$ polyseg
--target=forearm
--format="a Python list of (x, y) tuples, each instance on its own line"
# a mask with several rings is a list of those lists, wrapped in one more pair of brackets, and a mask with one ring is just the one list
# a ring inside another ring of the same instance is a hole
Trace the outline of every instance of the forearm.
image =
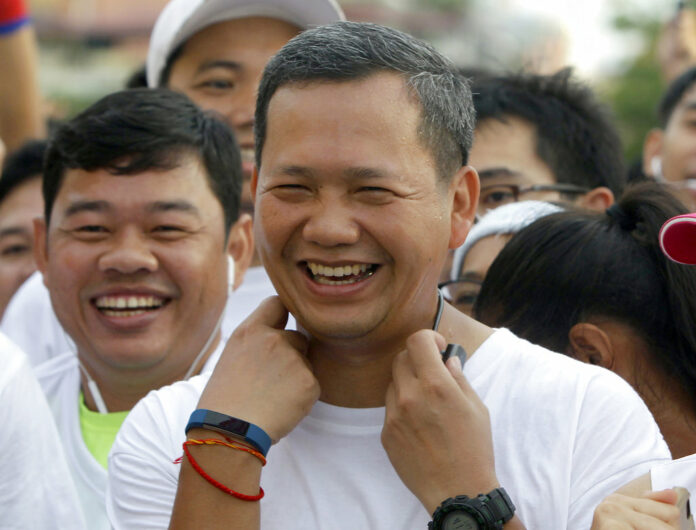
[(0, 79), (0, 136), (6, 144), (9, 152), (19, 147), (28, 139), (42, 137), (45, 133), (42, 111), (41, 99), (39, 94), (37, 70), (37, 49), (34, 29), (30, 24), (24, 25), (5, 34), (0, 33), (0, 71), (4, 72)]
[[(215, 487), (204, 479), (184, 456), (170, 525), (170, 529), (208, 528), (213, 529), (217, 528), (235, 530), (251, 530), (260, 528), (260, 509), (258, 501), (247, 501), (241, 500)], [(250, 454), (221, 446), (206, 446), (189, 448), (195, 460), (206, 473), (222, 484), (237, 492), (249, 495), (256, 495), (260, 490), (261, 462)], [(224, 438), (217, 433), (202, 429), (191, 429), (188, 434), (189, 439)]]

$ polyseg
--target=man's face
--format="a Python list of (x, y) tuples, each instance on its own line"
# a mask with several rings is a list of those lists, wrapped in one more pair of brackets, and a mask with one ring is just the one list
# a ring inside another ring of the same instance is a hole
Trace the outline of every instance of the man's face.
[(106, 369), (146, 370), (150, 373), (184, 373), (211, 334), (227, 298), (227, 258), (222, 207), (209, 187), (203, 168), (194, 156), (184, 156), (179, 166), (167, 171), (147, 171), (133, 176), (116, 176), (105, 170), (87, 171), (76, 169), (67, 171), (55, 201), (47, 234), (43, 222), (36, 222), (37, 258), (56, 313), (62, 325), (77, 345), (81, 357), (95, 375)]
[[(537, 137), (535, 129), (528, 121), (512, 116), (505, 116), (505, 122), (492, 118), (479, 121), (475, 130), (473, 147), (468, 162), (478, 171), (481, 182), (481, 194), (479, 204), (479, 214), (483, 215), (488, 211), (511, 200), (508, 186), (512, 185), (517, 186), (522, 190), (535, 185), (552, 185), (557, 183), (551, 168), (536, 154)], [(520, 200), (559, 200), (560, 194), (555, 191), (531, 191), (520, 195)]]
[(12, 296), (28, 276), (37, 269), (33, 254), (33, 219), (42, 215), (43, 209), (43, 201), (41, 191), (41, 177), (37, 176), (22, 183), (6, 196), (5, 200), (0, 205), (0, 319)]
[[(421, 145), (417, 133), (421, 110), (408, 93), (400, 76), (382, 72), (358, 81), (313, 83), (308, 85), (281, 87), (272, 98), (268, 111), (268, 126), (259, 175), (252, 183), (256, 199), (255, 234), (258, 252), (284, 304), (313, 336), (331, 340), (386, 339), (425, 319), (435, 309), (435, 289), (448, 245), (454, 245), (451, 234), (456, 231), (462, 240), (475, 211), (464, 221), (453, 222), (453, 197), (465, 194), (453, 184), (439, 182), (433, 155)], [(461, 183), (464, 170), (457, 173), (452, 182)], [(475, 180), (475, 172), (467, 171), (470, 180)]]
[(667, 181), (683, 182), (689, 179), (696, 179), (696, 85), (694, 85), (684, 96), (675, 108), (665, 129), (662, 138), (661, 147), (662, 173)]
[(195, 34), (185, 43), (180, 57), (174, 62), (167, 87), (185, 94), (202, 109), (215, 111), (221, 114), (234, 129), (240, 146), (243, 160), (244, 182), (242, 197), (242, 212), (251, 213), (252, 203), (249, 188), (249, 181), (254, 163), (253, 125), (257, 88), (264, 68), (269, 59), (285, 44), (301, 30), (294, 25), (275, 19), (260, 17), (252, 17), (221, 22), (210, 26)]

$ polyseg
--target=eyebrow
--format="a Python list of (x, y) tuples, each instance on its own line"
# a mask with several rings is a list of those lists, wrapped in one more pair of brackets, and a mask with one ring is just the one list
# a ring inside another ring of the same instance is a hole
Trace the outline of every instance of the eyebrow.
[(19, 235), (20, 236), (26, 236), (30, 235), (30, 231), (23, 227), (15, 226), (6, 228), (0, 230), (0, 238)]
[(471, 271), (465, 273), (461, 275), (459, 279), (464, 280), (469, 280), (478, 281), (482, 282), (484, 280), (484, 276), (476, 272)]
[(520, 172), (514, 171), (506, 167), (492, 167), (494, 168), (489, 168), (478, 171), (479, 178), (483, 180), (496, 177), (519, 177), (523, 175)]
[(99, 200), (79, 200), (71, 203), (65, 211), (65, 217), (69, 217), (76, 214), (84, 212), (104, 212), (112, 209), (112, 206), (107, 201)]
[(151, 213), (157, 213), (175, 211), (192, 214), (200, 218), (200, 212), (198, 208), (191, 203), (185, 200), (174, 200), (172, 201), (158, 201), (148, 204), (147, 211)]
[(218, 68), (222, 68), (230, 70), (242, 70), (242, 64), (234, 61), (217, 59), (219, 60), (214, 60), (206, 61), (200, 64), (196, 70), (196, 74), (198, 74), (208, 70)]

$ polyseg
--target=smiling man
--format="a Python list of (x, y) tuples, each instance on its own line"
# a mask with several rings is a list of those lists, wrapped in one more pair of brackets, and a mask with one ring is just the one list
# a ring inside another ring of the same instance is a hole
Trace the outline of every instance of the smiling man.
[[(152, 31), (147, 58), (147, 80), (150, 88), (166, 87), (186, 95), (203, 110), (217, 112), (235, 132), (242, 154), (243, 181), (240, 207), (242, 212), (251, 213), (253, 207), (249, 186), (253, 165), (253, 122), (257, 85), (264, 67), (272, 55), (302, 29), (344, 19), (343, 11), (335, 0), (170, 0), (161, 12)], [(52, 311), (39, 274), (34, 274), (20, 289), (10, 304), (1, 329), (28, 354), (34, 365), (63, 352), (70, 346)], [(254, 255), (253, 264), (248, 270), (233, 303), (229, 304), (222, 325), (223, 335), (227, 336), (265, 297), (274, 294), (274, 288)]]
[[(45, 220), (35, 222), (36, 258), (58, 319), (77, 348), (38, 366), (35, 371), (53, 410), (89, 528), (109, 528), (104, 509), (107, 455), (122, 420), (135, 403), (151, 390), (199, 372), (205, 365), (212, 366), (221, 349), (219, 328), (230, 284), (239, 284), (252, 251), (250, 216), (238, 216), (242, 171), (233, 133), (224, 123), (202, 113), (184, 96), (168, 91), (142, 89), (109, 95), (55, 132), (47, 151), (43, 190), (45, 201)], [(231, 261), (239, 264), (234, 277), (228, 277)]]
[[(442, 302), (435, 287), (448, 248), (460, 246), (474, 220), (479, 186), (476, 172), (467, 164), (474, 118), (469, 88), (450, 63), (429, 46), (402, 33), (372, 24), (341, 23), (309, 30), (292, 40), (269, 62), (260, 86), (256, 114), (255, 234), (260, 255), (279, 295), (267, 300), (234, 332), (214, 372), (152, 392), (133, 409), (111, 449), (108, 510), (113, 528), (357, 529), (410, 529), (439, 528), (588, 528), (594, 506), (610, 491), (669, 455), (653, 419), (636, 394), (615, 375), (531, 345), (506, 331), (489, 329)], [(444, 363), (440, 352), (450, 343), (460, 344), (471, 355), (463, 370), (458, 356)], [(300, 331), (284, 330), (289, 311), (296, 317)]]

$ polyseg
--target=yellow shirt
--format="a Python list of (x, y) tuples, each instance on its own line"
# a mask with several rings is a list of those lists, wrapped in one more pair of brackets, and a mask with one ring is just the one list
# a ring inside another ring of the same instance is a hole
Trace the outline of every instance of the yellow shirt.
[(89, 451), (102, 466), (107, 470), (108, 454), (115, 440), (116, 435), (127, 415), (130, 411), (115, 412), (103, 414), (88, 409), (85, 404), (83, 394), (81, 391), (79, 403), (79, 414), (82, 437)]

